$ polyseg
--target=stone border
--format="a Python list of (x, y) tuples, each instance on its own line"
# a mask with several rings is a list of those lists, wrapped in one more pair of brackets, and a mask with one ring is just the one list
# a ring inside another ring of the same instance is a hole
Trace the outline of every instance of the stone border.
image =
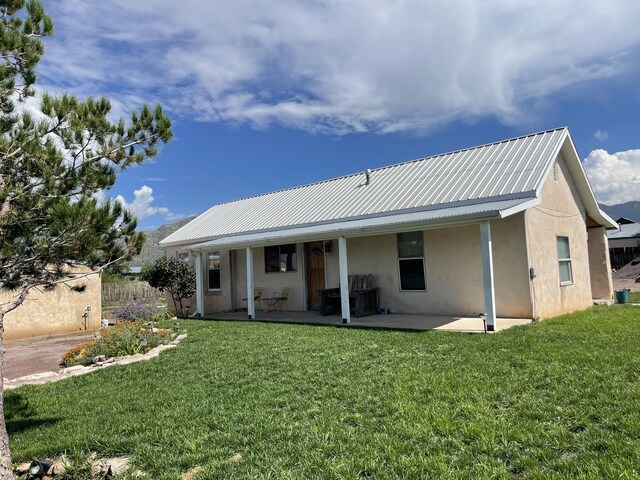
[(58, 371), (51, 371), (29, 375), (10, 380), (3, 379), (4, 390), (11, 390), (26, 385), (39, 385), (59, 381), (64, 379), (89, 373), (105, 368), (116, 365), (125, 365), (149, 360), (158, 356), (163, 351), (174, 348), (188, 335), (186, 333), (179, 335), (167, 344), (160, 345), (143, 354), (138, 354), (122, 357), (115, 357), (87, 366), (78, 365), (59, 369)]

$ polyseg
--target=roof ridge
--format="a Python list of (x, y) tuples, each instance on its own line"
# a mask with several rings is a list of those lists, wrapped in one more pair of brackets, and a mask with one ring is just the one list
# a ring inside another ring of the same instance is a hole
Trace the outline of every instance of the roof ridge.
[[(376, 168), (371, 170), (371, 172), (379, 171), (396, 167), (403, 165), (432, 159), (440, 157), (491, 146), (549, 133), (561, 130), (567, 130), (568, 126), (563, 126), (526, 134), (483, 144), (422, 157)], [(227, 205), (251, 199), (263, 197), (274, 194), (289, 191), (305, 188), (310, 186), (323, 184), (364, 174), (360, 171), (353, 173), (318, 181), (292, 187), (283, 188), (267, 192), (218, 203), (212, 206), (209, 210), (221, 205)]]

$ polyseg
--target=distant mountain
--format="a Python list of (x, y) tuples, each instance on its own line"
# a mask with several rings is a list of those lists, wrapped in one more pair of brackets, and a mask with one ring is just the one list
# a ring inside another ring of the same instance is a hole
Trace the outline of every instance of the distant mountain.
[(188, 223), (197, 217), (193, 216), (178, 221), (174, 223), (163, 225), (152, 231), (145, 231), (147, 238), (140, 254), (132, 258), (128, 263), (128, 267), (134, 268), (137, 267), (141, 267), (146, 264), (152, 263), (157, 259), (164, 256), (164, 249), (158, 246), (158, 242)]
[(600, 208), (611, 217), (615, 220), (621, 217), (625, 217), (640, 223), (640, 201), (631, 201), (626, 203), (611, 205), (599, 204)]

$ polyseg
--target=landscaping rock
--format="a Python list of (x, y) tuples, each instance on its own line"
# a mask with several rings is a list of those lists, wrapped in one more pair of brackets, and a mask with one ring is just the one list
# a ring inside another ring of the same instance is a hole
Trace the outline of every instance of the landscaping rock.
[(178, 342), (187, 337), (186, 333), (177, 337), (170, 344), (158, 346), (145, 354), (138, 354), (126, 357), (121, 357), (107, 358), (103, 356), (99, 356), (94, 359), (94, 363), (89, 366), (85, 366), (79, 365), (60, 369), (59, 371), (46, 372), (13, 379), (11, 380), (5, 379), (3, 384), (4, 390), (11, 390), (24, 385), (34, 385), (47, 383), (60, 380), (74, 376), (86, 374), (101, 368), (117, 365), (125, 365), (142, 361), (146, 361), (156, 357), (164, 350), (175, 348)]
[(55, 459), (49, 471), (50, 475), (59, 475), (65, 472), (65, 463), (64, 459)]
[(76, 371), (83, 370), (85, 367), (81, 365), (77, 365), (75, 366), (67, 367), (62, 369), (60, 372), (62, 374), (67, 374)]
[(181, 477), (181, 480), (191, 480), (198, 474), (204, 470), (202, 466), (196, 466), (184, 472)]
[(122, 473), (128, 469), (129, 465), (129, 457), (113, 457), (115, 458), (103, 459), (101, 463), (106, 466), (110, 467), (112, 475), (118, 475)]
[(30, 462), (26, 462), (28, 463), (23, 463), (18, 465), (15, 469), (15, 473), (16, 473), (20, 475), (28, 473), (29, 468), (30, 466)]
[(185, 338), (187, 337), (187, 334), (179, 334), (175, 339), (168, 343), (171, 345), (176, 345)]
[(95, 357), (94, 356), (93, 362), (94, 364), (103, 363), (107, 360), (107, 356), (105, 355), (99, 355)]

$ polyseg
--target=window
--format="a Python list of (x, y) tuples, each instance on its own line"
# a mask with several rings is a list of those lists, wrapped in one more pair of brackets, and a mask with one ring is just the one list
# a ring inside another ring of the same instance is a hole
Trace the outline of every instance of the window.
[(559, 267), (559, 276), (561, 285), (573, 284), (570, 251), (569, 238), (565, 236), (557, 236), (557, 248)]
[(185, 263), (189, 263), (189, 252), (183, 252), (177, 251), (176, 254), (177, 259)]
[(553, 178), (554, 182), (558, 182), (558, 163), (556, 159), (553, 164)]
[(270, 246), (264, 248), (265, 258), (265, 273), (284, 272), (293, 272), (297, 271), (297, 263), (296, 244), (288, 244), (286, 245)]
[(419, 232), (398, 233), (397, 236), (399, 263), (400, 281), (400, 287), (402, 291), (422, 290), (426, 290), (426, 286), (424, 264), (424, 250), (423, 235), (420, 230)]
[(208, 254), (208, 290), (221, 290), (220, 264), (220, 257), (219, 252), (212, 252)]

